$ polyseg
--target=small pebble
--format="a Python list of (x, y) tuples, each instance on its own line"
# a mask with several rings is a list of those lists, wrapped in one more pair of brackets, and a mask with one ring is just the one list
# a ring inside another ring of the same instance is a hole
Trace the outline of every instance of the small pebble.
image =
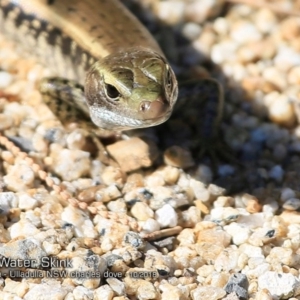
[(71, 181), (77, 179), (86, 175), (89, 173), (90, 167), (89, 153), (79, 150), (75, 150), (63, 149), (59, 146), (52, 146), (51, 149), (51, 155), (50, 153), (51, 162), (50, 166), (53, 171), (67, 181)]
[[(269, 116), (272, 121), (278, 124), (289, 128), (294, 126), (296, 119), (296, 118), (293, 106), (289, 98), (284, 95), (276, 95), (276, 97), (274, 93), (274, 99), (270, 100), (271, 101), (269, 108)], [(267, 97), (271, 97), (270, 95)], [(273, 74), (272, 77), (274, 76)]]
[(196, 23), (200, 23), (214, 16), (218, 15), (221, 10), (222, 10), (224, 3), (224, 1), (218, 1), (204, 0), (200, 2), (198, 1), (190, 1), (186, 7), (185, 11), (185, 15), (186, 19), (192, 21)]
[(0, 71), (0, 87), (1, 89), (5, 88), (11, 84), (13, 80), (13, 76), (9, 73), (2, 71)]
[(154, 213), (152, 209), (145, 203), (141, 202), (136, 202), (131, 209), (131, 213), (137, 220), (142, 221), (146, 221), (154, 216)]
[(271, 300), (273, 299), (271, 294), (270, 293), (267, 289), (263, 289), (257, 293), (255, 297), (255, 300)]
[(243, 21), (239, 21), (234, 24), (230, 31), (230, 35), (233, 40), (239, 44), (242, 44), (248, 42), (255, 42), (261, 39), (261, 34), (257, 29), (254, 24), (249, 23), (251, 22)]
[(20, 220), (20, 221), (13, 224), (10, 228), (10, 234), (12, 239), (22, 236), (30, 236), (28, 237), (34, 236), (40, 232), (40, 230), (28, 220)]
[(106, 280), (110, 287), (116, 294), (120, 296), (125, 294), (125, 284), (119, 280), (115, 278), (107, 278), (107, 280)]
[(191, 295), (193, 300), (201, 299), (206, 300), (216, 300), (221, 299), (226, 296), (226, 292), (221, 288), (206, 286), (198, 287), (194, 290), (191, 291)]
[(19, 208), (23, 210), (30, 210), (35, 208), (39, 203), (39, 201), (38, 200), (34, 198), (29, 196), (28, 194), (22, 193), (18, 195), (19, 203)]
[(183, 36), (189, 40), (193, 41), (194, 40), (199, 36), (201, 32), (201, 28), (197, 23), (189, 22), (190, 23), (186, 23), (182, 29), (182, 32)]
[(97, 300), (112, 300), (114, 295), (114, 293), (110, 286), (106, 284), (107, 285), (103, 285), (98, 288), (94, 290), (93, 295), (94, 299)]
[(119, 188), (123, 187), (126, 177), (125, 173), (119, 168), (113, 167), (114, 166), (109, 166), (105, 168), (102, 173), (101, 176), (102, 179), (104, 184), (108, 185), (112, 184), (116, 184)]
[(168, 204), (166, 204), (161, 208), (155, 211), (155, 218), (162, 228), (167, 227), (174, 227), (176, 226), (178, 221), (178, 217), (176, 212), (172, 206)]
[(218, 207), (211, 210), (211, 219), (215, 221), (216, 222), (222, 222), (229, 223), (235, 221), (239, 218), (239, 214), (240, 215), (238, 210), (230, 207)]
[(288, 200), (292, 198), (295, 198), (296, 196), (295, 191), (289, 188), (283, 188), (281, 191), (281, 200), (284, 201)]
[(76, 286), (73, 291), (72, 296), (75, 300), (86, 299), (91, 300), (89, 299), (93, 299), (93, 292), (87, 288), (86, 288), (82, 286)]
[(13, 125), (13, 120), (9, 115), (1, 114), (0, 115), (0, 129), (1, 131), (5, 130), (9, 128)]
[(147, 219), (145, 223), (143, 225), (143, 231), (146, 233), (150, 233), (160, 230), (160, 224), (155, 220), (150, 218), (148, 219)]
[(281, 182), (283, 178), (284, 174), (284, 171), (280, 165), (277, 165), (273, 167), (269, 172), (269, 174), (270, 178), (274, 179), (277, 182)]
[(29, 291), (25, 295), (23, 299), (25, 300), (36, 299), (43, 299), (47, 300), (56, 299), (64, 299), (68, 292), (68, 289), (57, 282), (53, 281), (53, 282), (49, 281), (44, 283), (38, 284), (34, 284)]
[(243, 300), (247, 300), (248, 298), (248, 289), (249, 283), (247, 277), (243, 274), (237, 273), (232, 275), (224, 288), (225, 290), (228, 294), (232, 292), (233, 292), (237, 295), (239, 299)]
[(246, 242), (249, 238), (251, 233), (249, 229), (239, 225), (236, 223), (231, 223), (230, 225), (226, 226), (225, 227), (226, 232), (227, 232), (232, 236), (233, 242), (236, 245), (240, 245)]
[(300, 199), (296, 198), (292, 198), (288, 199), (283, 205), (283, 208), (289, 210), (298, 210), (300, 207)]
[(130, 172), (139, 169), (143, 167), (150, 167), (158, 156), (159, 152), (155, 144), (151, 142), (146, 142), (139, 138), (135, 137), (127, 140), (123, 140), (108, 146), (107, 149), (108, 153), (117, 161), (122, 171), (126, 172)]
[(144, 248), (145, 245), (142, 239), (138, 234), (134, 232), (130, 231), (126, 233), (123, 240), (125, 244), (129, 244), (134, 247), (138, 249), (140, 249)]
[(155, 2), (155, 10), (157, 14), (157, 16), (161, 21), (165, 22), (170, 25), (178, 23), (182, 21), (184, 14), (184, 4), (180, 2), (170, 0), (172, 1)]
[(271, 294), (271, 295), (279, 297), (283, 299), (287, 299), (292, 297), (294, 294), (295, 288), (299, 285), (299, 281), (297, 278), (290, 274), (278, 273), (273, 271), (269, 271), (258, 277), (258, 286), (260, 289), (264, 289), (268, 290)]
[(168, 165), (181, 168), (183, 169), (188, 168), (194, 166), (195, 163), (190, 152), (178, 146), (173, 146), (169, 148), (164, 152), (164, 162)]
[(38, 267), (40, 264), (43, 257), (46, 257), (46, 254), (44, 250), (43, 250), (39, 241), (33, 238), (28, 238), (30, 239), (18, 239), (10, 241), (8, 244), (0, 247), (0, 253), (1, 255), (11, 259), (12, 260), (18, 260), (16, 259), (25, 260), (32, 260), (33, 267)]
[(10, 168), (10, 169), (8, 173), (3, 177), (4, 183), (5, 183), (7, 188), (12, 191), (22, 191), (33, 187), (35, 176), (34, 172), (33, 171), (30, 167), (25, 164), (17, 164)]
[(239, 300), (240, 299), (235, 292), (233, 292), (229, 294), (228, 293), (227, 297), (223, 298), (223, 300)]

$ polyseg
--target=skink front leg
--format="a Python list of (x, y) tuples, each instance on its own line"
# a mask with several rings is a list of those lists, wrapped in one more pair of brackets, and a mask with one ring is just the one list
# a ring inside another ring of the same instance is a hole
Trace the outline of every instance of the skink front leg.
[(98, 157), (103, 163), (107, 164), (111, 161), (103, 144), (99, 141), (98, 137), (106, 138), (111, 136), (115, 133), (96, 127), (90, 119), (88, 108), (85, 102), (84, 89), (83, 87), (75, 81), (57, 77), (45, 78), (41, 80), (39, 88), (44, 101), (53, 113), (63, 125), (74, 123), (78, 124), (78, 126), (86, 131), (92, 138), (98, 150)]

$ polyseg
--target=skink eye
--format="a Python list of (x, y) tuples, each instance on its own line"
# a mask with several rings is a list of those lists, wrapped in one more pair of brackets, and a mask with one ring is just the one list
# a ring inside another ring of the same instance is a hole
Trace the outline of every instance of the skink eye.
[(113, 85), (109, 84), (105, 84), (105, 91), (106, 95), (109, 99), (110, 100), (114, 101), (118, 101), (120, 97), (120, 93), (119, 92)]

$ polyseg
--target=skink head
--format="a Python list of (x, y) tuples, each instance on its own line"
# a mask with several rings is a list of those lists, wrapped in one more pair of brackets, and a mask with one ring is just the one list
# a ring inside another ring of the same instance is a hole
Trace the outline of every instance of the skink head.
[(147, 127), (157, 125), (167, 120), (171, 114), (178, 95), (178, 88), (176, 78), (173, 71), (166, 61), (164, 57), (152, 51), (140, 48), (133, 48), (125, 51), (112, 54), (95, 63), (87, 75), (85, 87), (86, 100), (89, 107), (92, 120), (96, 125), (105, 129), (117, 131)]

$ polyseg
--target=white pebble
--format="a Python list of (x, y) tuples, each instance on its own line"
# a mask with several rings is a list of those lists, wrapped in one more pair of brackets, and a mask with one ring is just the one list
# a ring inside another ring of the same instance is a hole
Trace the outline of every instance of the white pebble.
[(202, 202), (206, 202), (210, 200), (210, 194), (208, 190), (205, 185), (202, 182), (192, 179), (190, 181), (190, 186), (194, 194), (194, 196), (197, 200), (201, 200)]
[(75, 180), (88, 174), (91, 168), (90, 155), (88, 152), (77, 150), (61, 149), (61, 147), (56, 147), (59, 145), (52, 144), (51, 149), (51, 153), (50, 155), (52, 159), (51, 167), (54, 172), (62, 177), (64, 180), (69, 181)]
[(66, 140), (68, 147), (70, 150), (79, 149), (79, 150), (84, 148), (86, 141), (85, 135), (83, 130), (76, 129), (78, 130), (75, 130), (68, 135)]
[(95, 232), (93, 231), (93, 227), (92, 223), (87, 214), (83, 212), (83, 211), (72, 206), (67, 206), (64, 210), (61, 215), (61, 218), (63, 222), (69, 223), (73, 225), (75, 229), (76, 236), (81, 237), (87, 235), (91, 235), (91, 237), (95, 237)]
[[(92, 290), (87, 288), (83, 286), (78, 286), (74, 288), (73, 293), (74, 300), (89, 299), (93, 299), (93, 292)], [(48, 299), (52, 299), (54, 298), (50, 298)], [(32, 299), (31, 297), (30, 299)]]
[(300, 65), (300, 55), (297, 51), (290, 47), (284, 46), (283, 47), (279, 47), (278, 52), (274, 59), (274, 62), (276, 66), (277, 69), (278, 67), (278, 72), (287, 71), (292, 67), (297, 66), (295, 65)]
[(13, 79), (13, 76), (10, 74), (6, 72), (2, 71), (0, 71), (0, 88), (2, 89), (10, 85)]
[(150, 218), (143, 224), (143, 228), (142, 226), (144, 232), (146, 233), (150, 233), (160, 230), (160, 224), (155, 220), (151, 218)]
[(39, 229), (38, 229), (32, 224), (29, 221), (25, 220), (21, 220), (18, 222), (13, 224), (10, 228), (10, 234), (12, 239), (17, 238), (15, 237), (23, 236), (27, 237), (30, 236), (34, 236), (39, 233)]
[(19, 197), (19, 208), (23, 210), (29, 210), (33, 209), (38, 206), (39, 201), (36, 199), (32, 197), (27, 194), (23, 193), (20, 193), (18, 199)]
[(41, 226), (42, 222), (41, 223), (41, 218), (39, 213), (31, 210), (24, 212), (24, 218), (30, 222), (32, 224), (38, 228)]
[(156, 7), (155, 7), (157, 15), (157, 17), (165, 23), (168, 24), (174, 24), (179, 22), (182, 20), (184, 12), (184, 8), (185, 4), (183, 2), (175, 1), (164, 1), (160, 2), (156, 2)]
[(120, 296), (125, 294), (125, 284), (119, 280), (115, 278), (107, 278), (106, 281), (109, 285), (112, 290), (118, 295)]
[(253, 246), (249, 244), (245, 243), (241, 245), (239, 249), (241, 253), (243, 253), (247, 255), (249, 257), (255, 257), (253, 258), (263, 257), (264, 259), (264, 255), (261, 248), (257, 246)]
[[(47, 300), (54, 299), (64, 299), (67, 294), (68, 290), (68, 288), (64, 287), (57, 281), (49, 281), (38, 284), (33, 284), (30, 289), (26, 294), (23, 299), (25, 300), (38, 299), (43, 299)], [(76, 300), (80, 298), (75, 298)], [(81, 298), (79, 299), (83, 299), (85, 298)]]
[[(199, 1), (186, 1), (186, 5), (185, 14), (186, 19), (191, 20), (194, 22), (199, 23), (203, 22), (209, 18), (218, 15), (223, 6), (223, 1), (207, 0), (203, 0)], [(183, 3), (185, 2), (184, 0)]]
[[(94, 238), (94, 239), (98, 237), (98, 233), (97, 232), (94, 228), (94, 226), (91, 220), (90, 219), (86, 219), (88, 220), (85, 220), (80, 228), (80, 233), (82, 233), (82, 236), (90, 238)], [(77, 234), (77, 236), (79, 232), (77, 229)]]
[(214, 21), (213, 26), (214, 30), (220, 35), (224, 35), (228, 33), (229, 27), (228, 20), (225, 18), (219, 17)]
[(218, 43), (213, 45), (211, 52), (211, 58), (214, 63), (219, 64), (223, 63), (227, 61), (235, 61), (236, 53), (238, 45), (232, 41), (224, 41), (220, 43)]
[(177, 225), (178, 219), (176, 212), (172, 206), (168, 204), (165, 204), (162, 208), (158, 209), (155, 213), (155, 217), (157, 221), (160, 225), (162, 227), (174, 227)]
[(1, 208), (4, 207), (10, 208), (14, 208), (18, 207), (18, 198), (17, 198), (15, 193), (11, 192), (1, 192), (0, 194), (0, 198)]
[(230, 207), (216, 207), (211, 210), (211, 220), (220, 221), (225, 221), (230, 222), (238, 219), (238, 218), (240, 214), (238, 210), (234, 208)]
[(271, 271), (269, 271), (261, 275), (258, 279), (258, 285), (260, 289), (267, 289), (273, 296), (277, 296), (281, 299), (287, 299), (292, 297), (293, 295), (296, 287), (299, 286), (299, 279), (292, 275), (293, 274), (283, 273), (279, 273)]
[(97, 300), (112, 300), (114, 295), (114, 293), (113, 291), (108, 284), (105, 284), (94, 290), (94, 299)]
[(275, 201), (273, 201), (267, 204), (263, 205), (262, 211), (265, 213), (271, 213), (273, 215), (276, 213), (279, 207), (279, 204)]
[(265, 8), (263, 8), (258, 10), (257, 11), (257, 12), (254, 17), (255, 17), (255, 24), (259, 30), (263, 33), (275, 32), (278, 22), (275, 13), (269, 9)]
[(192, 22), (189, 22), (185, 24), (182, 30), (182, 32), (183, 36), (189, 40), (193, 41), (194, 40), (200, 35), (201, 31), (201, 27), (197, 24)]
[(260, 40), (262, 37), (261, 33), (258, 30), (255, 26), (255, 25), (249, 22), (243, 21), (239, 21), (241, 22), (236, 22), (230, 32), (230, 34), (231, 38), (239, 44), (247, 43), (252, 41), (252, 42)]
[(240, 245), (244, 243), (249, 239), (250, 233), (251, 233), (249, 228), (244, 227), (236, 223), (232, 223), (229, 225), (224, 227), (225, 231), (231, 235), (232, 236), (232, 240), (235, 245)]

